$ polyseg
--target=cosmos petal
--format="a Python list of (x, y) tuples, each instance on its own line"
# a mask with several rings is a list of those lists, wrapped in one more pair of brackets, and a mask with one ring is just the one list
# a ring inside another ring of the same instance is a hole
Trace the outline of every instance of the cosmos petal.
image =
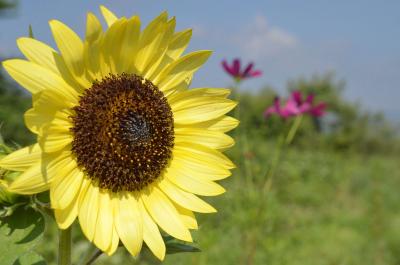
[(150, 216), (144, 205), (142, 200), (139, 200), (139, 206), (140, 210), (143, 220), (143, 239), (146, 244), (152, 252), (158, 259), (163, 260), (164, 260), (166, 251), (166, 247), (162, 237), (159, 230), (157, 226), (153, 220)]
[(0, 159), (0, 167), (4, 169), (15, 171), (24, 171), (28, 169), (32, 166), (40, 161), (42, 152), (38, 144), (36, 144), (20, 149)]
[(174, 206), (166, 196), (156, 187), (152, 187), (148, 192), (142, 192), (141, 197), (148, 211), (155, 222), (165, 231), (169, 234), (174, 237), (185, 241), (192, 242), (192, 238), (189, 231), (187, 230), (179, 216), (179, 214)]
[(125, 194), (120, 196), (116, 202), (115, 211), (115, 226), (117, 230), (119, 236), (122, 242), (128, 251), (134, 256), (138, 255), (141, 249), (143, 240), (143, 220), (141, 212), (139, 208), (139, 204), (136, 198), (129, 194)]
[(195, 195), (191, 193), (185, 191), (181, 189), (174, 184), (166, 178), (162, 179), (158, 184), (160, 188), (170, 199), (174, 201), (174, 203), (179, 205), (189, 210), (204, 213), (209, 213), (216, 212), (215, 208), (210, 205), (199, 198)]

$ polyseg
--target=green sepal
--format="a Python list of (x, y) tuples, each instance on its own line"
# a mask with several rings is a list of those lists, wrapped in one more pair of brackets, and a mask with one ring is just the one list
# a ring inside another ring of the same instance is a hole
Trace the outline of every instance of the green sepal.
[(163, 239), (166, 246), (166, 254), (172, 254), (189, 252), (193, 253), (194, 252), (201, 252), (201, 250), (197, 247), (192, 245), (176, 239), (170, 236), (163, 236)]

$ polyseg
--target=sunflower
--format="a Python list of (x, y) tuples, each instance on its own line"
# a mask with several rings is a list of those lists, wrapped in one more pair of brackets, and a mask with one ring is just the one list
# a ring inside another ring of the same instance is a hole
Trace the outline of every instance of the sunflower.
[(234, 165), (222, 152), (234, 144), (233, 139), (224, 133), (238, 126), (238, 121), (226, 115), (237, 104), (227, 98), (230, 90), (219, 88), (189, 88), (193, 74), (204, 64), (210, 55), (211, 51), (197, 51), (182, 55), (191, 37), (191, 29), (175, 32), (175, 17), (169, 19), (166, 12), (161, 13), (141, 31), (139, 16), (119, 18), (102, 5), (101, 10), (108, 27), (105, 31), (96, 16), (91, 13), (87, 15), (86, 37), (83, 41), (67, 26), (56, 19), (49, 22), (58, 50), (32, 38), (21, 38), (17, 40), (18, 47), (28, 60), (13, 59), (2, 62), (4, 67), (11, 77), (32, 94), (33, 106), (24, 115), (26, 125), (37, 137), (37, 143), (19, 150), (0, 160), (0, 166), (5, 169), (22, 172), (19, 177), (7, 185), (10, 192), (28, 195), (48, 191), (59, 229), (67, 229), (77, 217), (84, 235), (100, 249), (109, 255), (115, 253), (120, 241), (133, 256), (139, 254), (143, 240), (155, 256), (162, 260), (166, 250), (160, 230), (178, 239), (192, 242), (190, 229), (197, 229), (197, 223), (193, 212), (208, 213), (217, 211), (197, 196), (213, 196), (221, 194), (226, 190), (215, 182), (229, 176)]

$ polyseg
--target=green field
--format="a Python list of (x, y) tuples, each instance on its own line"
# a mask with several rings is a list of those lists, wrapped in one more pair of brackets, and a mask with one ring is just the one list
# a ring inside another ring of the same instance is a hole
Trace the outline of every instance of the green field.
[[(249, 158), (243, 161), (241, 153), (237, 148), (230, 152), (238, 166), (231, 178), (222, 181), (227, 190), (223, 196), (206, 199), (218, 208), (218, 214), (198, 214), (199, 230), (194, 233), (194, 237), (202, 252), (168, 255), (164, 264), (221, 264), (326, 265), (359, 265), (400, 264), (400, 194), (398, 190), (400, 183), (400, 167), (397, 157), (315, 150), (291, 149), (283, 158), (268, 196), (261, 196), (261, 187), (265, 183), (264, 172), (273, 154), (274, 144), (263, 139), (256, 139), (250, 142), (250, 149), (255, 153)], [(121, 247), (113, 258), (102, 256), (95, 264), (159, 264), (154, 260), (149, 260), (146, 256), (139, 261), (135, 260)], [(79, 250), (73, 254), (75, 260), (80, 260), (88, 244), (81, 239), (79, 227), (75, 226), (75, 245)], [(55, 260), (56, 246), (51, 239), (45, 241), (40, 248), (40, 252), (51, 260)], [(251, 176), (246, 176), (244, 162), (251, 164)], [(46, 235), (53, 238), (57, 231), (49, 230)], [(258, 216), (258, 208), (262, 206), (262, 210)]]

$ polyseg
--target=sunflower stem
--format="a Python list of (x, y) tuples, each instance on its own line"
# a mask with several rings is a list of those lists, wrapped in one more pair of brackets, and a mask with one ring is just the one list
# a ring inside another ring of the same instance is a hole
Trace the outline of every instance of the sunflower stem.
[(87, 262), (84, 263), (84, 265), (88, 265), (93, 264), (96, 259), (100, 257), (103, 253), (101, 250), (97, 249)]
[(59, 250), (58, 265), (71, 265), (71, 229), (70, 227), (64, 230), (60, 229), (59, 232)]

